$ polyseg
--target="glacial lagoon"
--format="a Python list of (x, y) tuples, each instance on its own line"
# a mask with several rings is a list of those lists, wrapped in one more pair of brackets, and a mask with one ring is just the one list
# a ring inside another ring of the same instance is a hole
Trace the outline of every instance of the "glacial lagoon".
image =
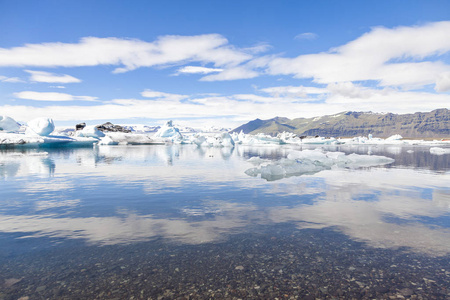
[(402, 299), (450, 299), (450, 154), (434, 155), (427, 146), (389, 146), (339, 145), (322, 147), (323, 151), (378, 155), (395, 159), (393, 163), (374, 166), (326, 168), (320, 171), (268, 179), (249, 175), (245, 171), (255, 166), (247, 160), (255, 156), (269, 163), (285, 158), (293, 151), (316, 149), (297, 146), (237, 146), (233, 148), (199, 148), (193, 145), (154, 145), (150, 146), (101, 146), (92, 148), (0, 150), (0, 299), (317, 299)]

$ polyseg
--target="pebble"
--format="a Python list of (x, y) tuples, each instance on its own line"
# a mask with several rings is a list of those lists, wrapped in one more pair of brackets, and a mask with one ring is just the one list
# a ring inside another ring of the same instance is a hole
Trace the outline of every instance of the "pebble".
[(412, 289), (408, 288), (404, 288), (400, 290), (401, 295), (405, 296), (408, 297), (406, 296), (410, 296), (415, 292)]
[(239, 266), (235, 267), (235, 270), (244, 270), (244, 267), (242, 266)]

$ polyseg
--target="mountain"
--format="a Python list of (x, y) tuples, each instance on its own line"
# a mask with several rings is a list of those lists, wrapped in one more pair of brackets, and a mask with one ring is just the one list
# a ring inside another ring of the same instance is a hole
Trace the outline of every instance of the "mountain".
[(263, 120), (257, 119), (249, 122), (233, 130), (232, 132), (241, 132), (254, 134), (261, 133), (275, 135), (283, 131), (292, 132), (300, 136), (325, 136), (342, 137), (365, 136), (371, 134), (375, 137), (380, 137), (385, 138), (395, 134), (399, 134), (406, 138), (450, 138), (450, 110), (444, 108), (434, 110), (430, 112), (419, 112), (412, 114), (377, 113), (367, 112), (344, 112), (333, 115), (311, 118), (300, 118), (292, 119), (277, 117), (267, 120)]

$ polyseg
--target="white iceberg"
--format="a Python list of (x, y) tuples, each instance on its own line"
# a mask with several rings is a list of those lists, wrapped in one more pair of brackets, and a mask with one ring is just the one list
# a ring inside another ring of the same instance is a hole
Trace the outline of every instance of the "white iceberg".
[(37, 118), (32, 120), (27, 123), (28, 127), (26, 130), (26, 135), (31, 135), (48, 136), (54, 131), (55, 127), (53, 120), (50, 118)]
[(5, 132), (15, 132), (19, 131), (20, 127), (20, 126), (15, 120), (10, 117), (6, 116), (0, 116), (0, 131)]
[[(291, 176), (297, 176), (307, 174), (313, 174), (323, 170), (334, 168), (352, 168), (370, 167), (384, 165), (394, 162), (394, 159), (385, 156), (365, 155), (352, 154), (346, 155), (342, 152), (323, 152), (319, 150), (305, 150), (301, 151), (292, 151), (287, 157), (268, 164), (246, 170), (245, 173), (250, 176), (256, 176), (261, 173), (261, 178), (271, 181)], [(259, 159), (254, 159), (255, 161), (259, 161)]]
[(161, 139), (177, 143), (181, 143), (183, 141), (183, 137), (178, 128), (174, 127), (172, 121), (170, 120), (155, 133), (154, 138)]

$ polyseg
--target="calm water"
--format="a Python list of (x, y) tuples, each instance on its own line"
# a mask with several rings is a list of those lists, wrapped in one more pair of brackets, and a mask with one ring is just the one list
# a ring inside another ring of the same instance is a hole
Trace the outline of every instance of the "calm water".
[(79, 149), (47, 150), (48, 155), (40, 155), (39, 150), (0, 152), (0, 299), (207, 299), (211, 298), (242, 299), (257, 298), (302, 299), (375, 298), (450, 299), (450, 155), (431, 155), (428, 147), (361, 146), (324, 148), (328, 151), (382, 155), (394, 158), (396, 163), (380, 167), (330, 170), (272, 181), (246, 175), (244, 171), (254, 166), (245, 160), (255, 156), (275, 160), (286, 156), (294, 147), (238, 147), (234, 149), (199, 149), (187, 146), (122, 146)]

